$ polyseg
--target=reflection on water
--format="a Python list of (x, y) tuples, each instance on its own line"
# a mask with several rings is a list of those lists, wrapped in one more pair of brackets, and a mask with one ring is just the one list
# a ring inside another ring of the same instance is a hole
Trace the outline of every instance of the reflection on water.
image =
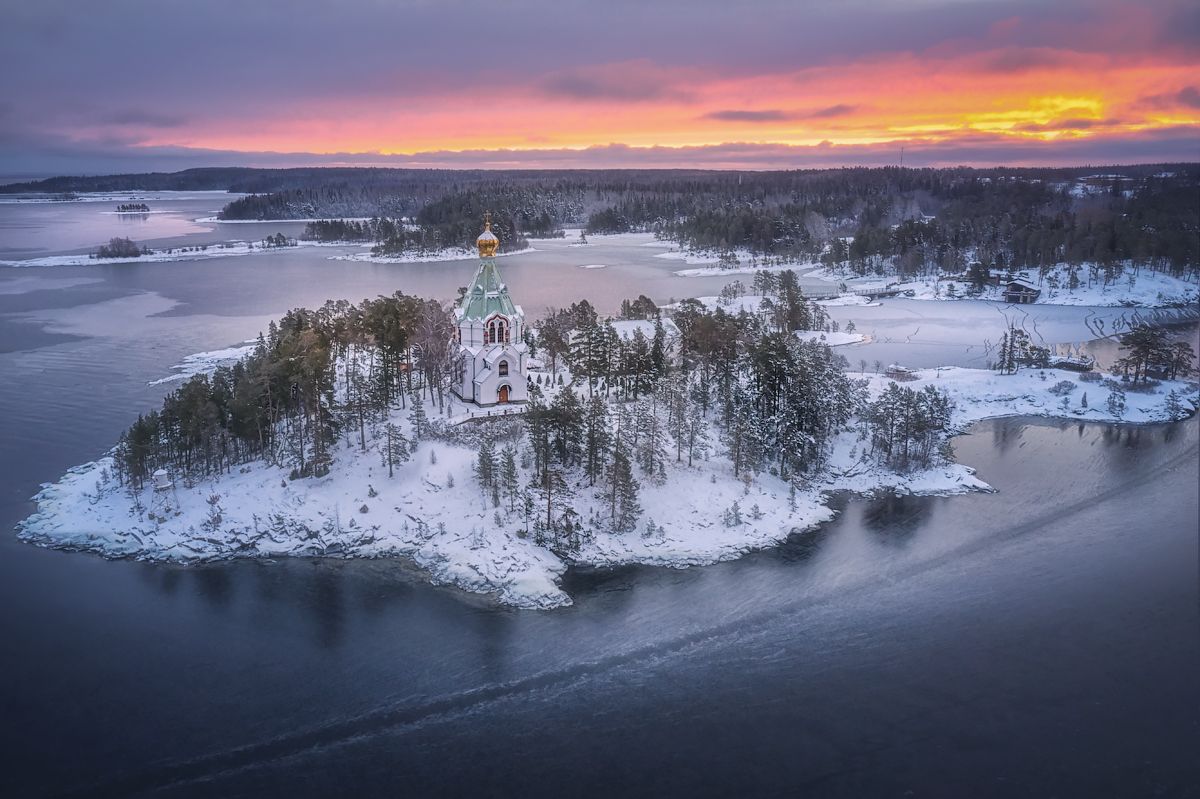
[(861, 517), (864, 527), (874, 535), (878, 541), (892, 547), (904, 547), (911, 543), (913, 538), (926, 522), (934, 507), (934, 501), (929, 498), (906, 495), (885, 494), (862, 502)]

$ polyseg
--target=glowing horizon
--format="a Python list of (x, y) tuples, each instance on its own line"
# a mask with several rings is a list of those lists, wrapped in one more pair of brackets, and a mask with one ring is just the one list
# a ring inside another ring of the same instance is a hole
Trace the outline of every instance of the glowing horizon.
[[(495, 16), (491, 7), (398, 4), (394, 19), (407, 21), (407, 41), (390, 47), (386, 31), (392, 9), (366, 3), (355, 10), (383, 21), (331, 34), (321, 26), (329, 9), (316, 5), (311, 20), (289, 3), (277, 8), (280, 36), (222, 44), (231, 34), (204, 36), (214, 14), (125, 3), (98, 24), (143, 24), (154, 45), (97, 56), (88, 43), (97, 33), (67, 18), (42, 19), (41, 5), (23, 9), (11, 30), (19, 34), (23, 23), (49, 25), (67, 63), (108, 60), (115, 79), (48, 66), (49, 76), (3, 69), (7, 101), (0, 105), (0, 165), (10, 169), (25, 154), (53, 161), (128, 161), (277, 165), (285, 163), (462, 166), (678, 166), (755, 168), (895, 162), (902, 146), (914, 165), (1195, 160), (1200, 153), (1200, 86), (1197, 47), (1200, 13), (1186, 3), (1063, 3), (1047, 9), (1033, 3), (931, 2), (879, 5), (762, 3), (746, 21), (719, 5), (666, 3), (649, 9), (617, 2), (610, 8), (531, 4), (529, 20), (548, 19), (546, 32), (506, 20), (464, 37), (459, 31), (472, 13)], [(3, 49), (15, 63), (34, 57), (38, 36), (17, 36)], [(588, 27), (605, 12), (623, 18), (626, 29)], [(29, 78), (45, 81), (44, 91), (29, 91)], [(703, 8), (703, 15), (677, 20), (689, 8)]]

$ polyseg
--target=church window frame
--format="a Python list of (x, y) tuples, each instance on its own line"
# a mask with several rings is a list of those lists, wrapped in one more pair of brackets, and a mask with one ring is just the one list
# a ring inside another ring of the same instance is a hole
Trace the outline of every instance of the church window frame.
[(496, 315), (488, 319), (485, 325), (484, 340), (485, 344), (509, 344), (511, 327), (508, 319), (504, 316)]

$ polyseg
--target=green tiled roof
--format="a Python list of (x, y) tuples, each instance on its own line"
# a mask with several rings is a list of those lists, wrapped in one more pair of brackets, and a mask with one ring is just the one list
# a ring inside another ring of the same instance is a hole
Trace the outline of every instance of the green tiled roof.
[(515, 306), (510, 297), (506, 286), (501, 279), (493, 257), (480, 258), (479, 266), (472, 282), (462, 300), (460, 307), (462, 318), (483, 319), (497, 313), (512, 317), (516, 312)]

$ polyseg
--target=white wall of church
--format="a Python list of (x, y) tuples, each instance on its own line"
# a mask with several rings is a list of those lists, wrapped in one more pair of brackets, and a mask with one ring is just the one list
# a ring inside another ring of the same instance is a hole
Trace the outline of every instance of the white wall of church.
[(506, 389), (507, 402), (524, 402), (528, 400), (527, 347), (520, 339), (522, 318), (500, 317), (500, 321), (508, 325), (508, 342), (489, 343), (486, 334), (488, 323), (498, 319), (494, 314), (486, 320), (462, 319), (459, 326), (460, 344), (459, 348), (461, 379), (456, 393), (465, 401), (485, 406), (495, 405), (503, 401)]

